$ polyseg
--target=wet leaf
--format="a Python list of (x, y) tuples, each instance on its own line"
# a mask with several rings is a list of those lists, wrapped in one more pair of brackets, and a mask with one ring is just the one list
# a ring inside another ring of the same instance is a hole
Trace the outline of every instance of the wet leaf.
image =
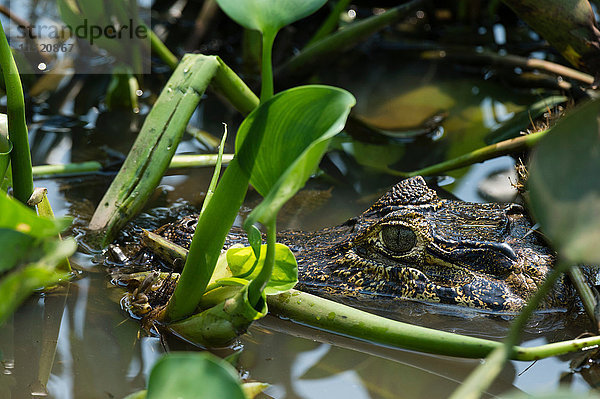
[[(40, 257), (34, 261), (27, 261), (26, 264), (14, 271), (2, 277), (0, 281), (0, 324), (12, 313), (23, 300), (35, 290), (57, 282), (61, 279), (67, 278), (68, 274), (63, 272), (56, 272), (55, 267), (66, 258), (74, 253), (77, 245), (74, 239), (70, 238), (63, 241), (56, 239), (47, 239), (35, 241), (36, 249), (33, 253), (41, 253)], [(30, 251), (22, 255), (30, 257)], [(9, 251), (5, 248), (1, 248), (3, 253)], [(21, 259), (16, 263), (23, 263)]]
[(600, 168), (600, 101), (595, 101), (574, 109), (559, 122), (552, 129), (540, 142), (532, 156), (529, 171), (530, 204), (533, 214), (558, 251), (570, 261), (576, 263), (600, 263), (600, 228), (600, 179), (598, 175)]
[(166, 327), (187, 341), (210, 347), (224, 347), (229, 345), (239, 336), (245, 333), (253, 321), (265, 316), (267, 312), (266, 300), (263, 293), (261, 299), (258, 304), (250, 304), (248, 297), (248, 284), (233, 296), (226, 299), (210, 308), (181, 321), (170, 324)]
[(194, 398), (213, 399), (246, 399), (236, 370), (227, 362), (209, 353), (172, 353), (161, 358), (152, 369), (149, 380), (146, 399), (190, 399)]
[(595, 15), (589, 1), (575, 0), (548, 0), (541, 2), (534, 0), (503, 0), (514, 12), (555, 48), (572, 64), (579, 69), (590, 71), (594, 74), (598, 72), (600, 66), (598, 61), (599, 55), (600, 34), (595, 23)]
[[(273, 272), (265, 290), (266, 295), (272, 295), (284, 292), (294, 287), (298, 280), (298, 272), (296, 259), (290, 249), (283, 244), (277, 243), (275, 247), (275, 262)], [(251, 273), (243, 278), (251, 281), (257, 276), (264, 264), (266, 253), (266, 245), (262, 245), (258, 265), (252, 270), (256, 260), (254, 253), (251, 247), (239, 248), (232, 248), (227, 251), (227, 263), (234, 276), (243, 275), (251, 271)]]
[[(28, 235), (34, 237), (49, 237), (58, 235), (62, 231), (70, 225), (70, 220), (65, 218), (57, 219), (49, 219), (38, 217), (36, 213), (21, 203), (4, 195), (0, 195), (0, 228), (11, 229)], [(3, 254), (8, 248), (4, 243), (0, 242), (0, 250)]]
[(283, 204), (293, 196), (304, 184), (317, 167), (326, 149), (331, 138), (342, 130), (351, 107), (355, 104), (355, 98), (345, 90), (332, 87), (315, 85), (298, 87), (281, 92), (254, 110), (244, 121), (240, 127), (236, 141), (236, 149), (241, 167), (250, 175), (250, 182), (265, 199), (248, 217), (251, 225), (254, 221), (266, 222), (275, 216)]
[(0, 260), (0, 274), (1, 274), (15, 267), (20, 259), (26, 254), (28, 254), (30, 249), (33, 245), (34, 240), (32, 237), (14, 230), (0, 228), (0, 251), (1, 249), (3, 254)]
[(241, 25), (249, 29), (256, 30), (263, 32), (276, 32), (283, 27), (303, 18), (313, 13), (325, 4), (327, 0), (216, 0), (223, 11), (231, 18)]

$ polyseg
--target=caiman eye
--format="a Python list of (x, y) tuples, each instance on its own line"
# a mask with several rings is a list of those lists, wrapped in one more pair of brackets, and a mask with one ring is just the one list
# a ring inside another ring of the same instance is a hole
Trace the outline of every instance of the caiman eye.
[(405, 226), (399, 225), (388, 225), (383, 227), (380, 232), (380, 236), (386, 248), (394, 252), (406, 252), (411, 250), (416, 244), (417, 238), (413, 230)]

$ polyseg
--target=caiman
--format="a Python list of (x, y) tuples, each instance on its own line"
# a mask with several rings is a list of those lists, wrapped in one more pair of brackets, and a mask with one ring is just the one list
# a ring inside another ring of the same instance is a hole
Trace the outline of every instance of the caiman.
[[(289, 246), (297, 258), (299, 273), (298, 289), (334, 300), (348, 302), (348, 298), (373, 302), (406, 299), (464, 306), (492, 311), (511, 312), (518, 311), (534, 293), (551, 269), (555, 258), (554, 253), (543, 242), (534, 230), (523, 207), (517, 204), (472, 203), (440, 198), (435, 191), (427, 186), (423, 178), (413, 177), (401, 181), (358, 217), (353, 218), (338, 226), (311, 232), (285, 231), (278, 234), (278, 241)], [(197, 216), (189, 216), (160, 228), (155, 232), (188, 249), (197, 223)], [(545, 308), (564, 307), (572, 296), (572, 289), (569, 283), (560, 280), (540, 307)], [(226, 247), (245, 238), (239, 233), (232, 232), (225, 243)]]

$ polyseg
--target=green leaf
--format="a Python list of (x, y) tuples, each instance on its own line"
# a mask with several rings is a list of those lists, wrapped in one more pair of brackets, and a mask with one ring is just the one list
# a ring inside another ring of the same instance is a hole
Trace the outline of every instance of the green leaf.
[[(55, 267), (67, 257), (73, 254), (77, 246), (75, 240), (70, 238), (63, 241), (57, 239), (52, 239), (36, 240), (37, 247), (35, 251), (42, 254), (40, 258), (25, 265), (21, 268), (2, 277), (0, 281), (0, 324), (10, 315), (23, 300), (35, 290), (57, 282), (60, 280), (68, 277), (68, 273), (56, 272)], [(6, 249), (2, 248), (4, 253)]]
[(188, 122), (219, 67), (217, 58), (196, 54), (185, 56), (173, 73), (145, 120), (140, 132), (119, 172), (106, 192), (90, 221), (89, 228), (93, 230), (107, 229), (102, 245), (107, 245), (114, 237), (119, 229), (142, 208), (167, 169)]
[(216, 0), (223, 11), (231, 18), (241, 25), (249, 29), (274, 33), (283, 27), (303, 18), (313, 13), (325, 4), (327, 0)]
[[(33, 237), (46, 237), (55, 236), (69, 226), (70, 220), (66, 218), (54, 219), (54, 220), (38, 217), (36, 213), (24, 205), (17, 201), (0, 193), (0, 228), (11, 229), (24, 233)], [(0, 250), (8, 248), (0, 242)]]
[(533, 214), (559, 253), (566, 257), (570, 262), (600, 264), (600, 228), (600, 179), (597, 174), (600, 169), (600, 101), (593, 101), (573, 110), (554, 126), (541, 141), (532, 155), (529, 171), (530, 206)]
[(0, 274), (1, 274), (15, 267), (20, 259), (26, 254), (30, 254), (30, 248), (33, 246), (34, 238), (25, 234), (9, 229), (4, 229), (0, 228), (0, 250), (3, 255), (0, 258)]
[(236, 370), (227, 362), (209, 353), (172, 353), (161, 358), (154, 366), (150, 375), (146, 399), (190, 399), (194, 398), (213, 399), (246, 399)]
[(355, 104), (355, 98), (348, 92), (342, 89), (326, 86), (315, 85), (298, 87), (284, 91), (262, 104), (247, 117), (239, 128), (236, 143), (236, 150), (240, 165), (250, 176), (250, 182), (265, 199), (251, 214), (247, 222), (247, 227), (255, 221), (266, 222), (275, 216), (283, 204), (299, 190), (317, 167), (326, 149), (331, 138), (342, 130), (351, 107)]
[[(265, 290), (266, 295), (272, 295), (284, 292), (293, 288), (298, 281), (298, 272), (296, 259), (290, 249), (283, 244), (277, 243), (275, 247), (275, 259), (274, 268), (271, 277)], [(259, 261), (256, 267), (254, 266), (256, 259), (254, 252), (251, 247), (239, 248), (232, 248), (227, 251), (227, 264), (234, 276), (243, 275), (251, 271), (249, 275), (244, 277), (244, 279), (251, 280), (257, 276), (264, 264), (266, 253), (266, 245), (263, 245), (260, 254)], [(230, 279), (220, 279), (217, 283), (227, 282)]]
[(3, 180), (10, 161), (10, 153), (12, 150), (12, 143), (0, 133), (0, 185)]
[(224, 347), (229, 345), (239, 336), (245, 333), (253, 321), (263, 317), (267, 314), (266, 300), (263, 293), (258, 303), (253, 304), (248, 301), (248, 284), (231, 296), (210, 308), (183, 320), (166, 325), (168, 329), (180, 337), (190, 342), (209, 347)]

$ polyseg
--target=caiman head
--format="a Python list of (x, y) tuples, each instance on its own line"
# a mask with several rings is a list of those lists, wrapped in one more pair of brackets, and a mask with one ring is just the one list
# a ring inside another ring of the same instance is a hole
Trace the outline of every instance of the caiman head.
[[(514, 311), (520, 309), (534, 292), (552, 267), (554, 256), (531, 229), (531, 225), (521, 205), (482, 204), (442, 199), (419, 176), (401, 181), (361, 215), (339, 227), (322, 230), (297, 252), (301, 280), (299, 288), (331, 297), (348, 296), (364, 297), (364, 295), (430, 301), (498, 311)], [(561, 305), (562, 288), (556, 290), (543, 306), (550, 307)]]

